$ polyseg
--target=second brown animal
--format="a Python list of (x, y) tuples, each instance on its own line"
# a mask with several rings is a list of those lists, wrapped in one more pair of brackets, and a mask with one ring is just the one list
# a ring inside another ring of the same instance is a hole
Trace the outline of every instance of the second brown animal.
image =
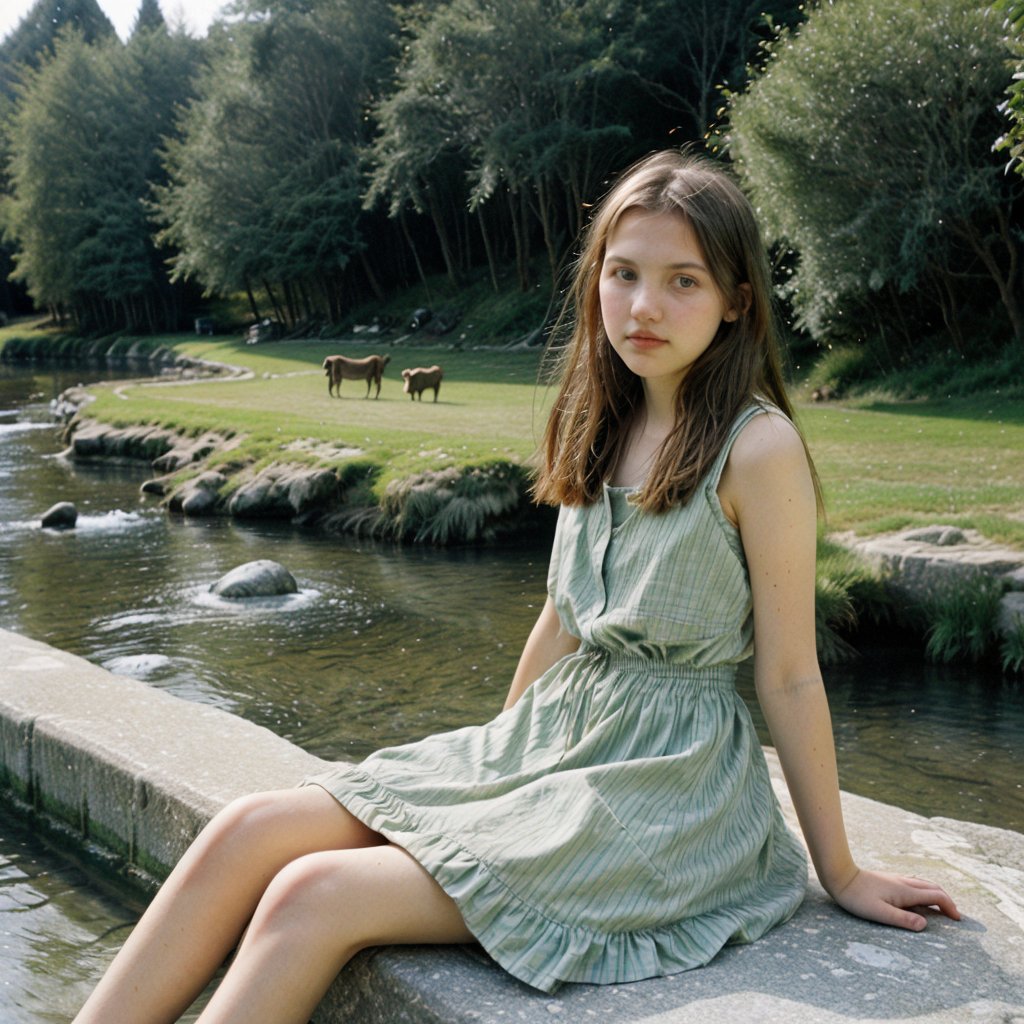
[(435, 365), (427, 368), (420, 367), (409, 369), (403, 369), (401, 373), (404, 380), (403, 391), (410, 395), (411, 400), (417, 399), (422, 400), (422, 394), (424, 390), (432, 388), (434, 392), (434, 402), (437, 402), (443, 371), (440, 366)]

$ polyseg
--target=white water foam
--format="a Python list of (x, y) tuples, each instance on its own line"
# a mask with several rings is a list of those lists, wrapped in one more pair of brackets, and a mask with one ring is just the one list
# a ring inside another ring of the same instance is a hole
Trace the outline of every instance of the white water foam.
[(80, 532), (95, 533), (107, 533), (120, 532), (146, 524), (153, 517), (134, 512), (126, 512), (120, 509), (115, 509), (108, 512), (96, 515), (80, 514), (77, 520), (75, 529)]
[(200, 607), (237, 615), (246, 615), (255, 613), (270, 614), (282, 612), (292, 612), (309, 606), (317, 601), (321, 596), (321, 591), (314, 589), (304, 589), (296, 593), (277, 596), (234, 599), (223, 597), (210, 591), (208, 585), (188, 589), (187, 596), (191, 603)]
[(155, 654), (138, 654), (115, 657), (102, 662), (102, 667), (113, 673), (130, 677), (142, 681), (159, 669), (170, 663), (170, 659), (167, 655)]
[(56, 426), (53, 422), (26, 421), (19, 421), (11, 423), (0, 423), (0, 436), (10, 435), (20, 433), (36, 430), (54, 430)]

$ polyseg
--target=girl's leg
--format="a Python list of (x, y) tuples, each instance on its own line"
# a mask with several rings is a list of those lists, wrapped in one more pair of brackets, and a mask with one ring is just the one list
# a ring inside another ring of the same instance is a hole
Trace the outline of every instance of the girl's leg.
[(384, 840), (345, 811), (337, 801), (318, 786), (253, 795), (231, 803), (208, 824), (171, 873), (75, 1020), (75, 1024), (164, 1024), (176, 1020), (196, 998), (236, 944), (270, 882), (285, 865), (311, 852), (373, 846)]
[(200, 1024), (305, 1024), (342, 966), (358, 951), (367, 946), (418, 943), (459, 943), (473, 941), (453, 901), (407, 852), (390, 844), (373, 848), (309, 854), (284, 868), (271, 883), (259, 905), (228, 972), (200, 1018)]

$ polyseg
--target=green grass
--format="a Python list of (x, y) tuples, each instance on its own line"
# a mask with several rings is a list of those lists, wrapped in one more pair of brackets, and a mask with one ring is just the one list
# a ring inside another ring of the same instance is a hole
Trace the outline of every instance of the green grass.
[[(390, 481), (428, 470), (489, 464), (500, 461), (525, 462), (535, 450), (545, 419), (550, 389), (537, 387), (539, 352), (457, 351), (441, 346), (408, 348), (326, 341), (281, 342), (249, 347), (236, 340), (180, 341), (176, 350), (188, 356), (246, 367), (254, 375), (247, 379), (206, 380), (170, 386), (138, 383), (96, 388), (97, 401), (89, 407), (89, 415), (117, 425), (146, 422), (193, 433), (205, 428), (245, 439), (239, 448), (214, 460), (265, 463), (275, 459), (339, 466), (353, 458), (367, 459), (381, 467), (375, 488), (380, 496)], [(342, 383), (340, 398), (330, 397), (321, 364), (326, 355), (338, 352), (361, 356), (374, 351), (391, 354), (379, 399), (365, 399), (366, 386), (357, 380)], [(436, 404), (431, 393), (416, 403), (402, 392), (401, 368), (436, 363), (446, 372)]]
[(968, 398), (897, 403), (874, 401), (805, 404), (798, 411), (824, 487), (829, 528), (868, 535), (938, 522), (978, 530), (992, 540), (1024, 549), (1024, 403), (1004, 396), (981, 395)]

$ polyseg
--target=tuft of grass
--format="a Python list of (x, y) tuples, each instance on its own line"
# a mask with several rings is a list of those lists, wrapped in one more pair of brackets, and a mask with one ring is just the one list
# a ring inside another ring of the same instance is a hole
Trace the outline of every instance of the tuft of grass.
[(524, 503), (526, 475), (522, 467), (511, 463), (497, 463), (463, 468), (454, 467), (393, 480), (387, 487), (380, 505), (382, 516), (377, 530), (396, 538), (441, 545), (489, 540), (508, 528)]
[(1005, 674), (1024, 674), (1024, 621), (1018, 621), (1016, 628), (1002, 638), (999, 651), (1002, 669)]
[(864, 618), (877, 623), (888, 621), (891, 616), (891, 602), (882, 579), (878, 573), (856, 554), (822, 535), (818, 541), (815, 589), (816, 635), (819, 661), (824, 665), (836, 664), (856, 658), (856, 651), (845, 637), (854, 633)]
[(981, 661), (994, 653), (998, 640), (997, 626), (1000, 601), (1005, 588), (1001, 581), (980, 573), (970, 579), (948, 588), (926, 605), (925, 613), (930, 624), (926, 632), (926, 654), (932, 661), (948, 663), (960, 660)]

